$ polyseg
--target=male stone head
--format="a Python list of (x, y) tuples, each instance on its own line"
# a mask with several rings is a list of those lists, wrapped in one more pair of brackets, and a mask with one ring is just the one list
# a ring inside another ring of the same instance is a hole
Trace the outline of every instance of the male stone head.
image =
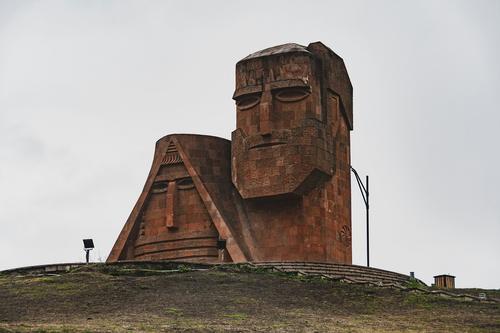
[(306, 47), (295, 44), (287, 44), (274, 47), (251, 54), (236, 64), (236, 89), (233, 96), (236, 102), (237, 116), (237, 128), (232, 134), (232, 180), (242, 197), (246, 199), (288, 195), (301, 195), (330, 178), (335, 172), (335, 161), (338, 145), (334, 142), (340, 125), (345, 133), (352, 129), (352, 88), (342, 59), (321, 43), (317, 42)]

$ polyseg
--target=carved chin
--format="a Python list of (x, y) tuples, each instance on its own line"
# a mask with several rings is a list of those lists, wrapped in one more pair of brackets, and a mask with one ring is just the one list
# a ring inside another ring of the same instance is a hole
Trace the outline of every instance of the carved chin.
[(233, 157), (233, 182), (243, 198), (247, 199), (254, 198), (287, 195), (301, 195), (324, 182), (331, 176), (331, 171), (323, 167), (325, 163), (321, 161), (327, 154), (319, 154), (320, 148), (312, 146), (284, 143), (258, 147), (234, 147), (239, 153)]
[(292, 194), (301, 195), (313, 188), (321, 185), (325, 180), (332, 176), (334, 163), (333, 139), (326, 134), (322, 123), (312, 122), (306, 126), (287, 130), (275, 131), (267, 138), (260, 135), (245, 136), (239, 128), (232, 133), (232, 179), (235, 186), (243, 198), (252, 198), (276, 196)]

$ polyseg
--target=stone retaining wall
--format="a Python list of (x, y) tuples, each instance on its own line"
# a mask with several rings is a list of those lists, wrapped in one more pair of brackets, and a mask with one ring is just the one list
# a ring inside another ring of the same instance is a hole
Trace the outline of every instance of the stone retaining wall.
[[(279, 271), (288, 272), (296, 272), (308, 275), (319, 275), (334, 279), (343, 279), (348, 281), (346, 282), (357, 282), (361, 283), (365, 282), (369, 282), (377, 284), (398, 284), (403, 285), (410, 281), (410, 276), (398, 273), (375, 268), (353, 265), (326, 263), (294, 262), (273, 262), (271, 263), (254, 263), (256, 267), (275, 269)], [(422, 281), (418, 280), (421, 284), (426, 285)]]

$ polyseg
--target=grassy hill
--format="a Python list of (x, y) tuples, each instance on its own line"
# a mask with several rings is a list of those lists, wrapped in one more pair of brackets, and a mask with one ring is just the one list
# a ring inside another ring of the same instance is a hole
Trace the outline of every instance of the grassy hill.
[[(349, 284), (322, 279), (234, 267), (222, 267), (199, 271), (183, 267), (175, 271), (150, 270), (146, 267), (124, 266), (89, 265), (61, 275), (47, 276), (20, 275), (13, 273), (0, 275), (0, 332), (271, 332), (500, 332), (500, 304), (471, 301), (460, 301), (439, 296), (408, 292), (396, 289)], [(490, 296), (500, 298), (500, 291), (487, 291)]]

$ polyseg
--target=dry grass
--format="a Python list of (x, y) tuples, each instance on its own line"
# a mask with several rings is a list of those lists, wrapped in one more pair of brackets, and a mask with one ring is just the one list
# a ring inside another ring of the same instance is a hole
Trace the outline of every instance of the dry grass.
[(41, 277), (8, 275), (0, 277), (0, 332), (500, 332), (500, 306), (496, 304), (458, 301), (437, 296), (414, 294), (392, 289), (352, 285), (314, 278), (299, 278), (292, 276), (244, 269), (195, 271), (183, 269), (179, 272), (156, 272), (152, 270), (122, 267), (106, 268), (88, 267), (68, 274)]

